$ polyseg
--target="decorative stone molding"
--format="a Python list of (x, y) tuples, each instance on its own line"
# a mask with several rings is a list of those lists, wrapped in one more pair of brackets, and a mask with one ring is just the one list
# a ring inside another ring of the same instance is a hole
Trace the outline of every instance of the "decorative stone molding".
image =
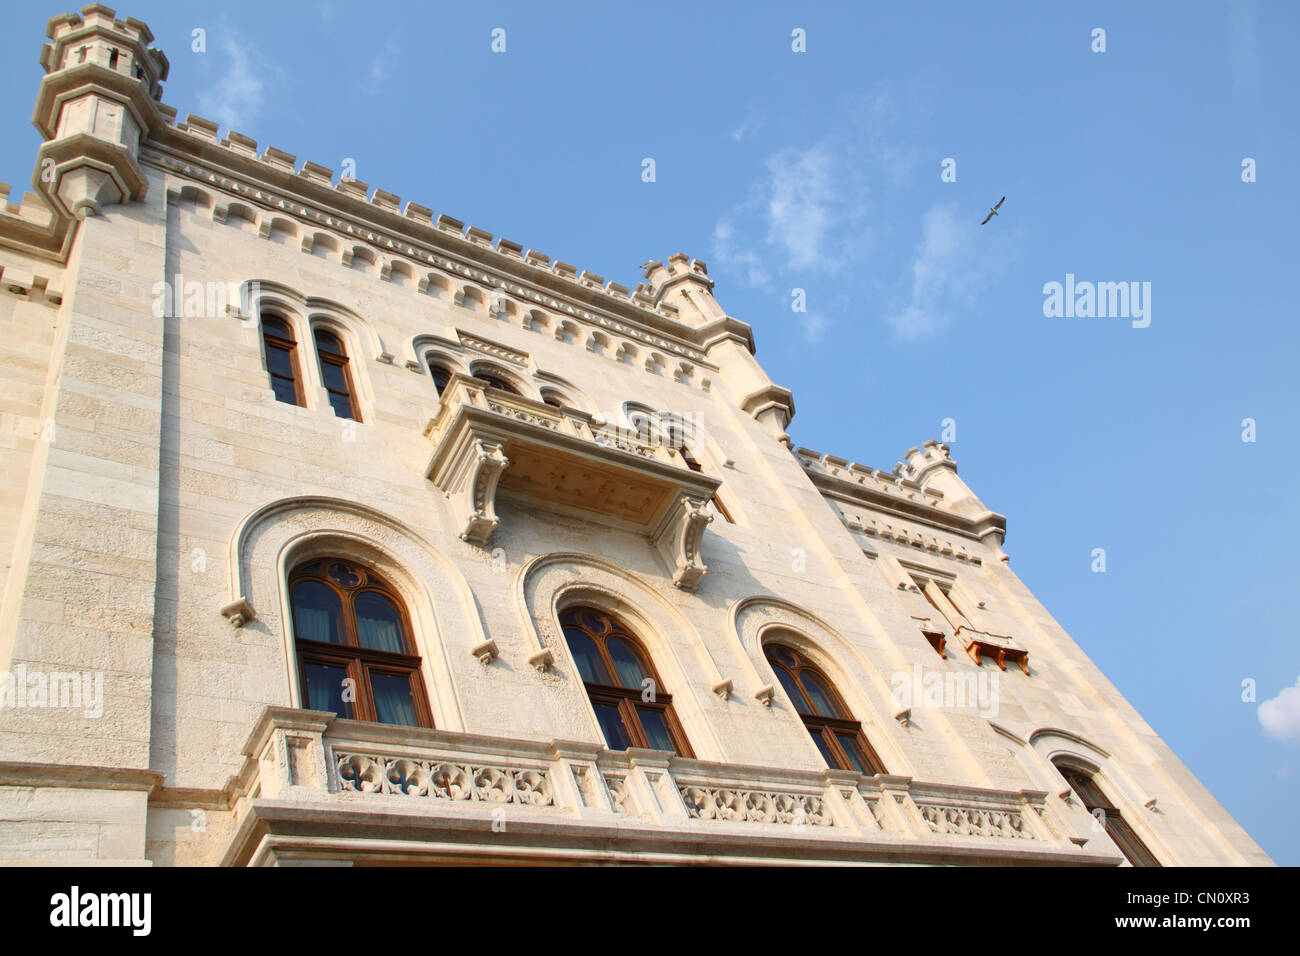
[(829, 827), (835, 825), (831, 815), (825, 810), (822, 797), (818, 795), (775, 792), (756, 790), (693, 786), (680, 786), (679, 791), (686, 805), (688, 814), (693, 819)]
[(220, 610), (221, 614), (228, 619), (234, 628), (242, 628), (244, 624), (254, 619), (256, 614), (253, 608), (242, 595), (235, 600), (223, 606)]
[(876, 680), (865, 685), (886, 688), (890, 685), (853, 642), (819, 618), (800, 607), (782, 599), (765, 595), (756, 595), (737, 602), (731, 609), (731, 626), (745, 652), (742, 658), (748, 667), (751, 686), (758, 688), (753, 696), (769, 708), (775, 693), (772, 671), (763, 651), (765, 635), (774, 631), (782, 632), (781, 640), (790, 643), (820, 666), (844, 697), (851, 713), (860, 721), (880, 756), (890, 768), (901, 769), (907, 765), (906, 757), (891, 739), (896, 730), (879, 718), (894, 712), (888, 694), (870, 698), (860, 690), (864, 685), (861, 675), (874, 675)]
[(495, 494), (501, 475), (510, 463), (503, 453), (501, 444), (477, 439), (469, 445), (463, 478), (454, 485), (458, 489), (450, 494), (458, 502), (458, 513), (464, 522), (463, 530), (459, 534), (460, 539), (472, 544), (485, 545), (499, 523), (495, 510)]
[(492, 660), (499, 656), (498, 648), (494, 640), (489, 639), (476, 645), (470, 649), (470, 653), (478, 659), (485, 667), (491, 664)]
[(777, 385), (769, 385), (746, 396), (741, 403), (742, 410), (757, 420), (775, 437), (782, 436), (795, 414), (795, 410), (792, 392), (788, 389)]
[[(520, 568), (515, 579), (516, 608), (521, 630), (531, 649), (529, 661), (543, 661), (555, 681), (577, 681), (577, 671), (557, 623), (563, 607), (576, 603), (593, 605), (619, 617), (636, 633), (655, 665), (696, 754), (711, 759), (723, 751), (713, 732), (714, 721), (706, 712), (722, 705), (702, 692), (726, 683), (708, 646), (674, 602), (640, 576), (612, 562), (587, 554), (559, 552), (537, 557)], [(574, 717), (574, 726), (563, 734), (577, 739), (588, 736), (601, 739), (591, 717), (584, 712)], [(688, 663), (679, 659), (682, 644), (663, 635), (677, 635), (697, 649)]]
[(555, 805), (554, 792), (546, 771), (498, 766), (478, 766), (471, 764), (341, 752), (335, 752), (338, 779), (343, 790), (361, 793), (376, 793), (412, 797), (549, 807)]
[[(331, 714), (274, 707), (265, 709), (244, 747), (245, 762), (223, 791), (240, 819), (222, 862), (228, 866), (273, 861), (275, 838), (309, 835), (298, 827), (310, 826), (313, 846), (351, 858), (367, 856), (367, 843), (382, 842), (382, 853), (439, 854), (448, 839), (481, 831), (506, 807), (528, 823), (495, 833), (504, 854), (577, 830), (599, 844), (599, 859), (645, 860), (645, 838), (652, 836), (658, 853), (679, 854), (681, 859), (731, 859), (739, 851), (751, 861), (879, 860), (882, 853), (894, 861), (951, 862), (957, 857), (986, 861), (1115, 865), (1119, 855), (1105, 848), (1086, 854), (1044, 812), (1045, 793), (920, 784), (906, 777), (735, 765), (682, 758), (669, 753), (637, 749), (613, 753), (596, 744), (566, 738), (547, 742), (350, 721)], [(790, 850), (792, 834), (800, 837), (797, 851)]]
[(282, 639), (282, 663), (291, 689), (298, 687), (296, 652), (293, 641), (287, 574), (295, 563), (313, 554), (335, 554), (376, 567), (403, 596), (430, 681), (429, 694), (436, 726), (454, 730), (463, 726), (449, 655), (467, 653), (471, 647), (488, 640), (469, 586), (457, 564), (404, 523), (355, 502), (321, 496), (304, 496), (276, 500), (257, 508), (238, 524), (231, 536), (228, 555), (229, 604), (243, 600), (256, 609), (259, 628)]
[(466, 333), (458, 329), (457, 334), (461, 343), (464, 347), (522, 367), (526, 366), (528, 362), (528, 354), (477, 336)]
[(544, 649), (529, 655), (527, 659), (528, 663), (540, 672), (546, 672), (552, 665), (554, 661), (554, 655), (550, 649)]
[(681, 495), (674, 506), (666, 512), (662, 521), (652, 534), (652, 542), (672, 571), (673, 585), (690, 592), (697, 588), (707, 569), (700, 556), (700, 545), (705, 528), (713, 519), (706, 500)]
[(918, 804), (922, 818), (932, 832), (965, 836), (977, 836), (1013, 839), (1034, 839), (1034, 835), (1025, 828), (1022, 814), (1013, 810), (999, 810), (971, 807), (930, 804)]

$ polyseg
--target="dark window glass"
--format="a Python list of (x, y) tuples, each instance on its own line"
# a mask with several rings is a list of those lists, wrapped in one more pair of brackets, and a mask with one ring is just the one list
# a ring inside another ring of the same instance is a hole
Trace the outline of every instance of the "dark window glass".
[(347, 394), (332, 392), (328, 392), (330, 404), (336, 416), (341, 418), (350, 419), (354, 418), (351, 401)]
[(594, 707), (599, 724), (610, 750), (625, 750), (633, 745), (627, 733), (618, 705), (595, 703)]
[(295, 632), (298, 638), (317, 642), (343, 644), (345, 640), (341, 598), (337, 593), (322, 582), (306, 580), (296, 584), (293, 589), (293, 608)]
[(276, 400), (288, 404), (301, 405), (301, 390), (298, 384), (295, 344), (291, 330), (285, 321), (265, 314), (262, 318), (262, 332), (265, 358), (271, 387)]
[(406, 643), (402, 628), (402, 616), (393, 601), (379, 592), (367, 591), (355, 595), (353, 602), (361, 645), (370, 649), (394, 653), (406, 653)]
[(440, 366), (431, 366), (431, 373), (437, 394), (441, 396), (450, 381), (451, 373), (446, 369)]
[(282, 402), (294, 405), (298, 405), (295, 386), (293, 380), (271, 376), (271, 384), (276, 400)]
[(294, 371), (290, 351), (286, 348), (274, 345), (268, 345), (267, 352), (268, 369), (272, 375), (293, 379)]
[(610, 658), (613, 662), (620, 685), (626, 688), (642, 690), (645, 676), (637, 657), (623, 640), (615, 638), (608, 641), (607, 646)]
[(318, 331), (315, 335), (318, 351), (346, 358), (346, 355), (338, 338), (331, 333)]
[(324, 383), (327, 389), (345, 393), (349, 391), (343, 366), (329, 362), (324, 362), (322, 368), (322, 374)]
[[(616, 618), (597, 608), (566, 608), (559, 621), (610, 750), (638, 747), (674, 752), (683, 756), (692, 756), (689, 746), (672, 709), (672, 698), (659, 681), (648, 658), (633, 634)], [(653, 688), (653, 701), (645, 702), (641, 697), (644, 686)]]
[(811, 714), (810, 709), (794, 676), (783, 669), (778, 668), (776, 671), (778, 679), (789, 697), (797, 712), (801, 714)]
[(764, 652), (778, 680), (786, 692), (818, 749), (830, 767), (871, 775), (885, 772), (883, 765), (863, 734), (860, 723), (854, 720), (838, 694), (821, 671), (799, 652), (788, 646), (774, 643), (765, 645)]
[(344, 682), (349, 676), (345, 667), (307, 662), (303, 668), (305, 683), (305, 704), (308, 709), (333, 712), (344, 718), (352, 719), (352, 704), (344, 699)]
[(566, 629), (564, 632), (570, 649), (573, 654), (581, 675), (584, 682), (607, 685), (611, 683), (608, 671), (604, 663), (594, 640), (578, 629)]
[[(304, 704), (312, 709), (329, 710), (348, 718), (409, 726), (433, 726), (419, 671), (420, 661), (412, 646), (407, 618), (396, 593), (382, 578), (365, 568), (343, 561), (318, 559), (298, 567), (290, 577), (294, 635), (298, 651)], [(343, 700), (343, 679), (351, 678), (352, 700)]]
[(410, 677), (404, 674), (372, 673), (370, 679), (374, 700), (377, 722), (407, 726), (417, 725), (415, 701), (412, 694)]
[(1100, 816), (1107, 833), (1131, 865), (1137, 867), (1160, 867), (1160, 863), (1123, 818), (1120, 810), (1112, 805), (1090, 772), (1077, 767), (1057, 765), (1057, 768), (1078, 796), (1087, 811), (1095, 817)]
[(674, 748), (663, 713), (659, 710), (647, 707), (638, 707), (637, 712), (641, 725), (645, 732), (649, 749), (673, 752)]
[(855, 735), (841, 733), (836, 735), (841, 748), (854, 769), (863, 774), (871, 774), (875, 772), (868, 768), (868, 764)]
[(829, 690), (817, 675), (806, 670), (798, 676), (811, 701), (816, 714), (822, 716), (839, 717), (843, 715), (838, 711), (833, 702)]

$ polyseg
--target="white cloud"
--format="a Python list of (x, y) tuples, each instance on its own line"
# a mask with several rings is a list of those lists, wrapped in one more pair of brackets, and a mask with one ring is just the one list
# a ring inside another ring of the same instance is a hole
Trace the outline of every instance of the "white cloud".
[[(898, 126), (911, 113), (896, 108), (892, 97), (878, 93), (846, 105), (825, 137), (768, 155), (744, 199), (720, 217), (714, 230), (711, 256), (719, 269), (742, 284), (779, 296), (787, 308), (791, 289), (805, 288), (812, 312), (799, 314), (809, 340), (815, 342), (838, 316), (878, 307), (881, 317), (902, 337), (919, 338), (935, 333), (973, 300), (1009, 253), (1009, 237), (978, 228), (985, 208), (960, 210), (946, 203), (931, 205), (918, 219), (913, 197), (921, 172), (938, 177), (934, 150), (916, 145)], [(753, 123), (749, 118), (731, 136), (740, 139)]]
[(1286, 687), (1275, 697), (1261, 702), (1258, 708), (1258, 717), (1265, 734), (1285, 743), (1300, 743), (1300, 677), (1295, 685)]
[(217, 70), (219, 78), (206, 89), (199, 93), (197, 99), (202, 115), (227, 127), (238, 131), (252, 126), (261, 110), (263, 99), (265, 70), (255, 62), (250, 46), (240, 35), (226, 27), (222, 32), (219, 52), (206, 54)]
[(968, 225), (959, 225), (954, 209), (947, 205), (935, 205), (928, 210), (922, 219), (922, 237), (916, 248), (910, 267), (911, 289), (907, 303), (890, 314), (888, 320), (900, 335), (911, 338), (924, 336), (940, 329), (948, 323), (952, 307), (971, 284), (969, 269), (970, 249), (972, 233)]
[(770, 157), (767, 163), (769, 177), (765, 185), (767, 233), (768, 242), (786, 252), (790, 266), (799, 269), (823, 265), (823, 247), (834, 220), (833, 204), (838, 191), (835, 185), (834, 158), (826, 145), (819, 145), (802, 152), (787, 152)]

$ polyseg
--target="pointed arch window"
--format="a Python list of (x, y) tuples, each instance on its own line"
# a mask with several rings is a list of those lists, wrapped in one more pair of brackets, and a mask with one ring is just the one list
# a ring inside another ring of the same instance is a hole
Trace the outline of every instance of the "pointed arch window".
[(853, 719), (842, 699), (824, 673), (799, 652), (784, 644), (771, 643), (764, 646), (765, 656), (828, 765), (833, 768), (854, 771), (868, 775), (886, 772), (883, 764), (863, 733), (860, 723)]
[(1123, 818), (1120, 810), (1113, 806), (1096, 781), (1095, 775), (1083, 768), (1054, 762), (1056, 767), (1091, 815), (1103, 825), (1107, 833), (1131, 865), (1135, 867), (1160, 867), (1160, 863)]
[(314, 337), (322, 378), (330, 403), (336, 416), (360, 421), (346, 350), (338, 336), (331, 332), (317, 328)]
[(292, 620), (303, 705), (307, 709), (335, 712), (344, 718), (410, 726), (434, 726), (420, 673), (420, 662), (405, 608), (398, 593), (379, 574), (343, 559), (325, 557), (299, 566), (290, 576)]
[(640, 642), (618, 619), (596, 608), (578, 606), (567, 609), (561, 614), (560, 621), (566, 641), (576, 663), (609, 749), (620, 750), (637, 747), (674, 752), (685, 757), (694, 756), (672, 708), (672, 698), (657, 677)]
[(266, 363), (272, 389), (277, 401), (299, 406), (304, 405), (301, 381), (298, 370), (297, 347), (292, 330), (286, 321), (274, 315), (264, 314), (262, 318), (262, 331)]

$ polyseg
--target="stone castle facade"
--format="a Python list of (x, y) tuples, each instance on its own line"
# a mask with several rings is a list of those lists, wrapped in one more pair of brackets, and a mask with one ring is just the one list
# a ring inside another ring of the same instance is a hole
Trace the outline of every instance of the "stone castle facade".
[(792, 396), (756, 362), (751, 329), (720, 306), (704, 263), (680, 254), (648, 265), (634, 290), (306, 161), (164, 106), (160, 89), (170, 67), (144, 24), (97, 4), (50, 20), (33, 120), (43, 136), (30, 193), (0, 210), (0, 413), (0, 586), (0, 861), (210, 865), (501, 862), (1264, 864), (1270, 862), (1016, 577), (1002, 548), (1006, 523), (963, 482), (945, 444), (928, 441), (887, 472), (791, 445)]

